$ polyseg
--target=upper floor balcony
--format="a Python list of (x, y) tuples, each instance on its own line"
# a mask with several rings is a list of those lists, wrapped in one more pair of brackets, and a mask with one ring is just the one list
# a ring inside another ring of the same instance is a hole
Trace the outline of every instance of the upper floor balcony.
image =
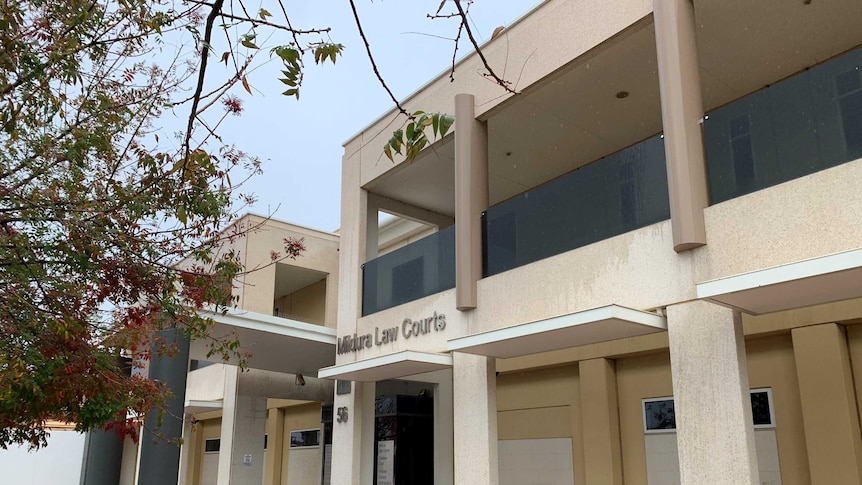
[[(680, 92), (660, 93), (656, 30), (653, 14), (648, 13), (536, 79), (530, 77), (540, 54), (529, 54), (529, 47), (518, 46), (505, 61), (508, 74), (522, 69), (528, 82), (517, 86), (521, 94), (493, 99), (484, 91), (495, 91), (491, 85), (476, 92), (476, 117), (486, 133), (488, 207), (481, 219), (483, 277), (489, 277), (670, 219), (672, 211), (665, 150), (663, 104), (676, 102)], [(695, 130), (701, 133), (707, 204), (714, 205), (862, 158), (862, 50), (862, 33), (851, 19), (862, 15), (862, 3), (846, 0), (778, 5), (738, 0), (715, 2), (694, 0), (694, 48), (698, 65), (697, 86), (704, 116)], [(456, 286), (448, 268), (460, 266), (444, 242), (455, 235), (441, 234), (398, 255), (367, 259), (363, 282), (363, 316)], [(456, 218), (455, 143), (448, 137), (425, 149), (415, 161), (364, 170), (358, 181), (370, 195), (405, 204), (442, 219)], [(538, 18), (566, 8), (571, 2), (550, 1), (533, 13)], [(407, 103), (431, 99), (439, 90), (435, 81)], [(516, 24), (507, 43), (515, 39), (536, 26)], [(488, 47), (492, 62), (499, 48), (500, 39)], [(577, 30), (557, 34), (580, 41)], [(714, 236), (729, 230), (721, 226), (711, 229)], [(702, 268), (716, 268), (719, 264), (703, 261)], [(424, 219), (439, 228), (449, 224)], [(438, 283), (436, 275), (445, 275), (447, 283)], [(722, 235), (711, 240), (730, 240)]]

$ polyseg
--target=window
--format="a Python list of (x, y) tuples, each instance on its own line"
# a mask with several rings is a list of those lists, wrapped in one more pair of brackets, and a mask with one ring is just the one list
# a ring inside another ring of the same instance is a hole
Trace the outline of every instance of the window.
[[(672, 397), (643, 399), (643, 409), (644, 429), (645, 433), (653, 433), (672, 432), (676, 430), (674, 402)], [(767, 388), (751, 389), (750, 395), (754, 428), (771, 428), (775, 426), (773, 417), (774, 413), (771, 389)]]
[(657, 432), (672, 431), (676, 428), (675, 423), (674, 402), (672, 398), (667, 398), (663, 399), (649, 399), (643, 401), (644, 407), (644, 424), (646, 432)]
[(219, 437), (214, 439), (209, 439), (205, 440), (205, 453), (216, 453), (220, 451), (220, 441)]
[(312, 429), (310, 430), (295, 430), (290, 432), (290, 448), (318, 447), (320, 443), (320, 429)]

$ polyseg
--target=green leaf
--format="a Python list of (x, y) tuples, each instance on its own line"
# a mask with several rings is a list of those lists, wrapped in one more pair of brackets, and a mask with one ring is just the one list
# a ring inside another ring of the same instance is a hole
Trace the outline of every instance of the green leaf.
[(445, 136), (454, 122), (454, 117), (443, 113), (440, 117), (440, 125), (439, 123), (440, 135), (441, 137)]
[(266, 20), (267, 17), (271, 17), (272, 15), (270, 12), (263, 8), (260, 8), (259, 12), (259, 16), (261, 19), (262, 20)]

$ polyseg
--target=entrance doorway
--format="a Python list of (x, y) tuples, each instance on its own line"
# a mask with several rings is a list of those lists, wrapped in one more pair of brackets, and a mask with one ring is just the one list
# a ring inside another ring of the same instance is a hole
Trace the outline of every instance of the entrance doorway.
[(375, 434), (374, 485), (434, 485), (434, 384), (410, 381), (384, 381), (376, 383), (375, 416)]

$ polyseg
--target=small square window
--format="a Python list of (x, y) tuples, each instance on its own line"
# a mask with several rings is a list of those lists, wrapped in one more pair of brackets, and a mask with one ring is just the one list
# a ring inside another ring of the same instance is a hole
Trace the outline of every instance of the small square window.
[(753, 389), (750, 394), (751, 400), (753, 421), (755, 428), (765, 428), (774, 427), (772, 398), (771, 393), (771, 389)]
[(214, 453), (220, 451), (220, 438), (210, 439), (205, 440), (205, 453)]
[(650, 432), (661, 432), (672, 431), (676, 429), (675, 419), (674, 402), (672, 398), (665, 398), (661, 399), (656, 399), (644, 400), (644, 417), (645, 431)]

